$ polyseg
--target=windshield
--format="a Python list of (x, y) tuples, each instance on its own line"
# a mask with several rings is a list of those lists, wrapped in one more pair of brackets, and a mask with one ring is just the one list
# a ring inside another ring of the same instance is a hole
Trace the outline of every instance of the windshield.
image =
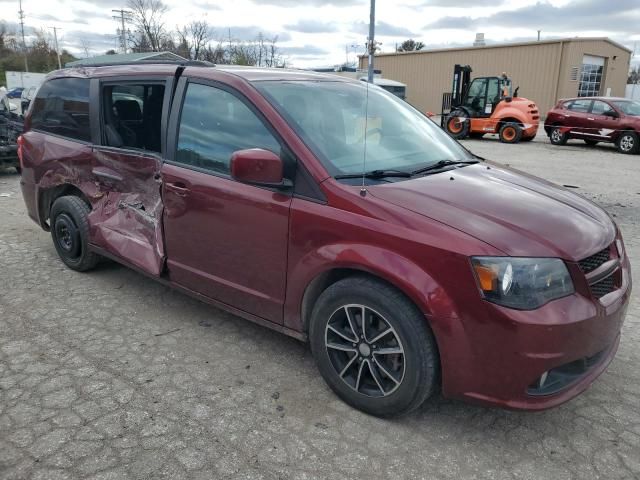
[(614, 105), (624, 112), (624, 114), (634, 116), (640, 116), (640, 102), (634, 101), (613, 101)]
[[(381, 88), (364, 83), (296, 81), (284, 82), (264, 82), (256, 82), (257, 87), (282, 114), (333, 176), (358, 173), (375, 170), (390, 170), (411, 172), (443, 160), (457, 161), (473, 159), (472, 155), (440, 129), (437, 125), (404, 102)], [(364, 162), (366, 127), (366, 165)]]

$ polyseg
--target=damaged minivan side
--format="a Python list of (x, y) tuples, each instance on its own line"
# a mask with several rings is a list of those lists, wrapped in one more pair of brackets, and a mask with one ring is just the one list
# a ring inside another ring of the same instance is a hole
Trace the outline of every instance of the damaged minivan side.
[(584, 391), (605, 369), (616, 353), (631, 289), (629, 260), (618, 227), (601, 208), (565, 189), (475, 157), (423, 115), (382, 89), (356, 81), (302, 71), (170, 64), (142, 64), (65, 69), (50, 74), (32, 102), (19, 143), (23, 195), (30, 217), (51, 234), (59, 258), (71, 269), (88, 272), (105, 256), (181, 291), (250, 320), (308, 342), (322, 376), (337, 395), (351, 405), (374, 415), (393, 416), (413, 410), (439, 388), (444, 396), (512, 408), (534, 410), (556, 406)]

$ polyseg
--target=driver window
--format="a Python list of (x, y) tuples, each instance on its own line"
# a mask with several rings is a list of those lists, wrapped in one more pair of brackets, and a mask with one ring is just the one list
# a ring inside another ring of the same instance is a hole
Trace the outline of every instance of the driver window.
[(486, 104), (486, 98), (487, 78), (474, 80), (470, 85), (468, 93), (464, 106), (468, 107), (477, 112), (483, 112)]
[(487, 103), (486, 108), (484, 113), (490, 114), (498, 103), (500, 102), (501, 97), (500, 86), (500, 82), (498, 78), (490, 78), (488, 81)]
[(175, 162), (207, 170), (214, 173), (226, 175), (230, 174), (230, 160), (233, 153), (238, 150), (257, 148), (268, 150), (280, 155), (281, 149), (279, 142), (269, 131), (258, 116), (236, 96), (222, 89), (194, 83), (189, 83), (182, 107)]

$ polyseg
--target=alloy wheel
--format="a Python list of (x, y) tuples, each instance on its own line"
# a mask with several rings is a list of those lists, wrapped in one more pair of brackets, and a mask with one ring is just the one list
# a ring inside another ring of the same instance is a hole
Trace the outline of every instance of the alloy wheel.
[(630, 135), (624, 135), (620, 140), (620, 149), (625, 152), (629, 152), (630, 151), (634, 148), (635, 144), (635, 139)]
[(358, 304), (350, 304), (339, 308), (331, 316), (325, 330), (325, 347), (332, 366), (342, 381), (355, 391), (368, 397), (384, 397), (390, 395), (401, 385), (406, 367), (404, 349), (396, 331), (382, 315), (367, 306)]
[(562, 139), (562, 134), (559, 129), (558, 130), (557, 128), (553, 130), (551, 134), (552, 140), (555, 142), (560, 142)]

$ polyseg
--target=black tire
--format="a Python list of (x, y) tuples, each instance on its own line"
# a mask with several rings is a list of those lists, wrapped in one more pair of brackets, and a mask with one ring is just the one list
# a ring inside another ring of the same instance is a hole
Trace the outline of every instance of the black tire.
[(89, 227), (88, 216), (90, 209), (83, 200), (75, 196), (64, 196), (55, 200), (50, 211), (50, 223), (52, 239), (57, 252), (64, 264), (71, 269), (82, 272), (87, 271), (95, 267), (99, 261), (100, 257), (89, 249)]
[(549, 132), (549, 138), (551, 143), (555, 145), (565, 145), (569, 138), (567, 132), (562, 132), (561, 127), (555, 125)]
[(503, 143), (514, 144), (519, 142), (522, 137), (522, 128), (518, 123), (509, 122), (502, 125), (499, 131), (499, 140)]
[(523, 142), (528, 142), (532, 141), (535, 137), (536, 136), (531, 136), (527, 137), (522, 137), (520, 141)]
[(620, 153), (627, 154), (637, 154), (640, 150), (640, 143), (639, 139), (638, 134), (632, 131), (625, 131), (620, 134), (616, 141), (616, 145), (617, 149)]
[[(355, 408), (376, 416), (389, 417), (405, 414), (417, 408), (436, 390), (439, 380), (439, 356), (434, 338), (424, 316), (408, 299), (397, 290), (378, 280), (363, 276), (355, 276), (338, 281), (323, 292), (314, 306), (310, 323), (309, 334), (311, 349), (321, 374), (332, 390), (344, 401)], [(365, 309), (365, 332), (358, 338), (362, 323), (362, 309), (363, 305)], [(349, 350), (335, 349), (336, 345), (345, 345)], [(377, 338), (383, 331), (388, 331), (389, 326), (391, 330), (387, 335)], [(351, 321), (355, 324), (350, 328)]]
[(445, 125), (445, 131), (452, 137), (459, 140), (465, 138), (469, 135), (470, 123), (468, 114), (463, 110), (454, 110), (446, 117), (444, 127)]
[(584, 139), (585, 144), (589, 146), (594, 146), (598, 144), (600, 142), (596, 140), (586, 139)]

